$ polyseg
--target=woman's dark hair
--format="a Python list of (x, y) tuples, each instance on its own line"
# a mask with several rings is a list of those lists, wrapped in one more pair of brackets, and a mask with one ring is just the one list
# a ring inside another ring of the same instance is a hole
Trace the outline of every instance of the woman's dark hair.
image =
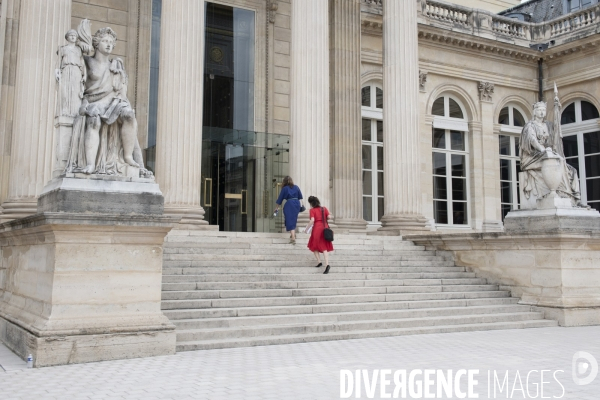
[(283, 178), (283, 184), (284, 188), (286, 186), (293, 187), (294, 185), (293, 179), (289, 176), (287, 176)]
[(320, 202), (318, 198), (314, 196), (310, 196), (308, 199), (308, 201), (312, 208), (320, 207), (321, 206)]

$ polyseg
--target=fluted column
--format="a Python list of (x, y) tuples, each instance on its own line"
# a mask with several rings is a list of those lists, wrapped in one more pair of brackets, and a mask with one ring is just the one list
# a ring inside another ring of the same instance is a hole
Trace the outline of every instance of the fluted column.
[(421, 175), (419, 156), (419, 84), (418, 57), (417, 0), (384, 0), (383, 5), (384, 74), (384, 197), (384, 213), (381, 230), (403, 231), (423, 230), (426, 222), (422, 214), (422, 195), (420, 187)]
[(360, 82), (361, 28), (360, 0), (332, 0), (331, 51), (331, 122), (333, 141), (332, 171), (333, 179), (333, 212), (336, 218), (336, 225), (343, 229), (365, 229), (367, 224), (362, 215), (362, 182), (361, 171), (362, 156)]
[(17, 53), (14, 112), (8, 194), (7, 201), (1, 205), (4, 209), (3, 221), (24, 217), (35, 213), (37, 209), (37, 198), (46, 183), (51, 179), (55, 137), (54, 124), (56, 93), (56, 84), (53, 72), (57, 61), (56, 49), (64, 42), (64, 35), (69, 30), (71, 22), (71, 0), (21, 0), (19, 22), (19, 39)]
[(163, 2), (161, 22), (160, 63), (159, 92), (157, 126), (157, 151), (156, 176), (165, 200), (165, 215), (183, 216), (179, 228), (203, 229), (208, 227), (208, 222), (204, 220), (204, 210), (200, 204), (202, 138), (203, 82), (205, 34), (205, 6), (203, 1), (193, 0), (171, 0)]
[[(320, 198), (322, 205), (331, 209), (329, 179), (329, 106), (329, 37), (328, 0), (292, 0), (291, 104), (290, 173), (307, 199), (311, 194)], [(300, 225), (306, 217), (304, 214), (301, 218)]]

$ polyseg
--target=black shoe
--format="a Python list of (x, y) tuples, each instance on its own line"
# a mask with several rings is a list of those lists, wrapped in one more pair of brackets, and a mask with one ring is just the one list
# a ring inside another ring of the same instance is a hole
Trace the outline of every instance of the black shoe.
[(328, 264), (323, 274), (328, 274), (330, 269), (330, 267)]
[(319, 268), (322, 267), (322, 263), (319, 263), (319, 264), (315, 266), (315, 268)]

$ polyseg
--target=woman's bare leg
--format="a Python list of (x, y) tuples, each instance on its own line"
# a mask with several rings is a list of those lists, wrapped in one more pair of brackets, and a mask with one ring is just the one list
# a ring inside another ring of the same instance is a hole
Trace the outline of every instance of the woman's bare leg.
[(323, 253), (325, 261), (325, 264), (326, 266), (329, 265), (329, 255), (327, 251), (324, 251)]
[(318, 251), (314, 251), (313, 253), (318, 263), (320, 263), (321, 262), (320, 257), (320, 253)]

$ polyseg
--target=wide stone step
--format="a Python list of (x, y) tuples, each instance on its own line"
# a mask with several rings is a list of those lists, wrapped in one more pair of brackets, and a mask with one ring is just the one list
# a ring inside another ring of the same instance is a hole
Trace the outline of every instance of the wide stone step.
[[(289, 247), (298, 246), (305, 246), (308, 242), (308, 237), (297, 237), (296, 245), (289, 243), (289, 236), (276, 238), (266, 237), (256, 237), (252, 238), (236, 237), (219, 237), (207, 236), (203, 237), (191, 236), (170, 236), (166, 238), (165, 243), (171, 244), (180, 243), (228, 243), (232, 244), (239, 243), (249, 243), (253, 245), (277, 245)], [(365, 238), (335, 237), (334, 246), (338, 245), (369, 246), (382, 246), (384, 245), (392, 247), (415, 246), (412, 242), (401, 240), (385, 240)]]
[(177, 310), (164, 310), (164, 314), (171, 320), (234, 317), (310, 314), (353, 312), (367, 312), (393, 310), (437, 308), (506, 305), (514, 305), (518, 303), (518, 299), (507, 297), (497, 298), (457, 299), (410, 301), (398, 301), (359, 303), (280, 306), (248, 307)]
[[(176, 254), (211, 255), (223, 255), (223, 250), (226, 250), (227, 255), (242, 255), (247, 256), (252, 255), (299, 256), (312, 255), (307, 248), (293, 248), (286, 250), (283, 255), (281, 249), (275, 249), (268, 247), (258, 249), (242, 248), (231, 248), (226, 245), (222, 247), (188, 247), (170, 246), (164, 248), (164, 255)], [(406, 249), (392, 250), (372, 250), (364, 248), (356, 248), (352, 249), (336, 249), (332, 254), (336, 257), (347, 256), (376, 257), (417, 256), (433, 256), (447, 258), (447, 255), (441, 255), (434, 251)]]
[(225, 308), (238, 307), (278, 306), (301, 305), (334, 304), (352, 303), (398, 301), (441, 300), (483, 298), (507, 297), (511, 294), (507, 291), (474, 291), (472, 292), (451, 292), (417, 293), (379, 294), (355, 295), (310, 296), (294, 297), (270, 297), (248, 298), (210, 299), (178, 300), (162, 300), (162, 310), (177, 309)]
[[(252, 290), (275, 289), (295, 289), (318, 288), (337, 288), (360, 287), (382, 287), (403, 286), (407, 284), (405, 280), (389, 279), (391, 280), (346, 280), (324, 281), (287, 281), (265, 282), (201, 282), (163, 283), (162, 288), (165, 294), (171, 291), (210, 290)], [(444, 285), (484, 285), (487, 283), (486, 279), (480, 278), (448, 279), (413, 279), (411, 281), (424, 286), (435, 284)], [(409, 277), (407, 282), (411, 282)]]
[[(265, 249), (278, 250), (283, 252), (290, 250), (300, 250), (308, 252), (307, 241), (298, 240), (296, 244), (290, 244), (288, 239), (280, 242), (273, 243), (270, 241), (255, 241), (251, 242), (239, 240), (233, 241), (218, 241), (205, 239), (208, 241), (184, 241), (180, 240), (173, 242), (165, 242), (164, 248), (202, 248), (207, 249), (214, 248), (241, 249), (255, 249), (260, 250)], [(407, 250), (412, 251), (425, 250), (425, 246), (419, 246), (415, 245), (410, 242), (379, 242), (363, 243), (343, 242), (341, 243), (336, 241), (334, 244), (334, 250), (350, 250), (383, 251), (387, 250), (398, 251)]]
[[(283, 260), (286, 264), (295, 264), (303, 260), (303, 264), (307, 261), (315, 262), (312, 254), (305, 253), (297, 255), (291, 254), (279, 255), (273, 254), (267, 255), (251, 254), (253, 255), (233, 254), (227, 249), (225, 254), (192, 254), (168, 253), (164, 255), (164, 261), (192, 261), (192, 265), (205, 265), (215, 265), (211, 263), (217, 261), (220, 263), (226, 262), (233, 267), (233, 262), (238, 263), (252, 261), (277, 261), (280, 265)], [(378, 256), (364, 255), (339, 255), (331, 256), (331, 262), (335, 261), (336, 265), (347, 265), (346, 261), (359, 262), (364, 265), (377, 264), (379, 259), (389, 263), (407, 261), (428, 262), (434, 264), (440, 262), (449, 265), (453, 263), (440, 256), (431, 256), (416, 254), (412, 255), (404, 255), (400, 254), (383, 258)]]
[(537, 312), (521, 312), (519, 313), (509, 313), (474, 315), (444, 316), (378, 320), (350, 321), (306, 323), (300, 323), (285, 325), (272, 325), (245, 327), (185, 330), (177, 332), (177, 342), (229, 339), (237, 338), (286, 335), (295, 334), (307, 334), (346, 331), (394, 329), (444, 325), (482, 324), (491, 323), (539, 320), (543, 318), (543, 313)]
[(319, 296), (348, 295), (387, 294), (388, 293), (424, 293), (447, 292), (488, 291), (498, 291), (498, 285), (434, 285), (432, 286), (396, 286), (364, 287), (320, 288), (290, 289), (264, 289), (242, 290), (196, 290), (163, 292), (162, 297), (163, 300), (206, 299), (241, 298), (276, 297)]
[[(307, 274), (323, 274), (325, 267), (315, 268), (312, 266), (294, 267), (290, 266), (277, 267), (273, 266), (253, 266), (221, 267), (217, 266), (195, 267), (177, 267), (169, 266), (163, 267), (163, 274), (168, 275), (190, 275), (213, 274), (219, 273), (224, 274)], [(464, 271), (463, 267), (448, 266), (444, 267), (438, 266), (380, 266), (376, 267), (364, 266), (349, 267), (345, 266), (331, 266), (330, 274), (359, 273), (419, 273), (430, 272), (435, 273)]]
[(420, 272), (380, 273), (333, 273), (326, 275), (322, 274), (321, 269), (314, 268), (314, 271), (309, 268), (304, 268), (303, 271), (311, 271), (311, 273), (283, 274), (258, 274), (254, 273), (250, 274), (241, 272), (237, 274), (225, 273), (189, 274), (163, 275), (163, 283), (193, 283), (216, 282), (297, 282), (302, 281), (325, 282), (330, 282), (348, 280), (372, 281), (383, 280), (426, 279), (441, 279), (474, 278), (476, 273), (464, 272), (464, 269), (454, 269), (450, 272)]
[(239, 338), (224, 340), (214, 340), (181, 342), (177, 343), (177, 351), (205, 350), (226, 348), (259, 346), (308, 342), (354, 339), (420, 334), (478, 331), (490, 330), (552, 327), (557, 325), (557, 321), (539, 320), (525, 320), (525, 321), (482, 323), (405, 328), (353, 331), (316, 333), (275, 336), (268, 336), (248, 338)]
[[(163, 263), (163, 268), (178, 267), (224, 267), (228, 268), (249, 267), (262, 267), (279, 268), (284, 267), (289, 268), (314, 266), (316, 260), (307, 256), (302, 258), (298, 257), (290, 260), (276, 260), (264, 261), (246, 260), (230, 261), (217, 259), (215, 260), (208, 259), (196, 260), (175, 260), (165, 259)], [(388, 259), (378, 260), (378, 259), (354, 261), (340, 260), (334, 258), (330, 258), (330, 265), (335, 268), (348, 267), (355, 267), (359, 268), (364, 267), (454, 267), (454, 262), (445, 260), (431, 261), (416, 261), (412, 260), (406, 261), (386, 260)]]
[(532, 307), (521, 305), (491, 305), (487, 306), (457, 307), (415, 309), (372, 311), (312, 314), (301, 314), (266, 316), (234, 317), (230, 317), (195, 319), (177, 320), (173, 321), (178, 330), (230, 328), (266, 325), (284, 325), (304, 323), (327, 323), (354, 321), (402, 319), (411, 318), (426, 318), (444, 316), (471, 315), (511, 313), (530, 312)]

